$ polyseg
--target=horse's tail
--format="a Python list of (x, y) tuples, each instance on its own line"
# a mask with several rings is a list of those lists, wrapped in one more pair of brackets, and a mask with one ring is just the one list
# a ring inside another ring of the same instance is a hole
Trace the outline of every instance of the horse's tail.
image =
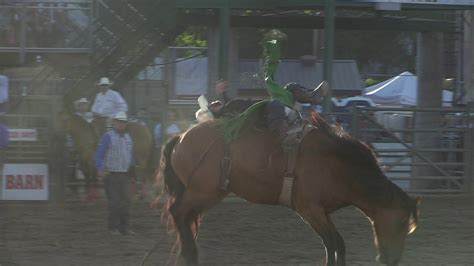
[(158, 185), (161, 181), (163, 188), (161, 194), (155, 201), (155, 205), (157, 205), (161, 198), (165, 198), (167, 196), (165, 203), (162, 210), (162, 219), (168, 226), (169, 231), (172, 232), (174, 231), (173, 220), (171, 216), (170, 209), (175, 202), (180, 200), (185, 190), (184, 184), (180, 181), (171, 164), (171, 155), (174, 148), (179, 139), (179, 136), (175, 136), (163, 147), (162, 152), (161, 158), (156, 180)]
[(158, 178), (163, 180), (164, 189), (170, 197), (178, 198), (184, 193), (185, 187), (183, 183), (179, 179), (171, 165), (171, 155), (174, 148), (179, 139), (179, 136), (175, 136), (165, 145), (162, 151), (161, 161), (160, 164)]

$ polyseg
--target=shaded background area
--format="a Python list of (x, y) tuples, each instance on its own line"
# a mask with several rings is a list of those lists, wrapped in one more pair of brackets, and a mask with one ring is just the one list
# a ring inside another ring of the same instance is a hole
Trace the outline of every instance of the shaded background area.
[[(0, 204), (0, 265), (140, 265), (146, 253), (156, 245), (145, 265), (173, 265), (175, 253), (171, 253), (174, 240), (167, 235), (165, 227), (160, 221), (159, 212), (149, 208), (147, 203), (139, 201), (135, 202), (132, 211), (132, 227), (138, 234), (134, 236), (118, 236), (107, 234), (105, 220), (106, 212), (105, 201), (100, 201), (94, 205), (71, 201), (63, 205), (41, 204)], [(234, 198), (230, 198), (207, 213), (202, 224), (198, 241), (200, 250), (201, 265), (322, 265), (324, 250), (320, 240), (311, 230), (295, 213), (283, 207), (275, 206), (253, 205)], [(420, 226), (413, 236), (409, 236), (401, 265), (474, 265), (474, 225), (473, 196), (427, 196), (422, 200)], [(353, 208), (345, 208), (332, 216), (346, 242), (348, 265), (376, 265), (370, 225), (361, 213)]]

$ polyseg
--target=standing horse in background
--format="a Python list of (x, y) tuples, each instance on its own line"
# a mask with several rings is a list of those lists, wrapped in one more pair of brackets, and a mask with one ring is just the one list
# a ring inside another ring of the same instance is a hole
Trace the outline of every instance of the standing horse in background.
[(80, 169), (84, 175), (85, 179), (86, 187), (88, 194), (88, 199), (92, 199), (96, 197), (95, 189), (97, 180), (96, 175), (95, 161), (94, 160), (99, 138), (98, 134), (93, 124), (89, 123), (79, 116), (71, 113), (64, 112), (60, 114), (61, 124), (66, 133), (70, 135), (74, 143), (76, 155)]
[[(87, 177), (91, 168), (94, 178), (96, 173), (95, 164), (95, 154), (99, 139), (105, 131), (105, 122), (94, 120), (93, 123), (89, 123), (76, 114), (69, 113), (69, 114), (64, 113), (62, 116), (66, 131), (70, 134), (74, 141), (76, 149), (79, 155), (80, 165), (87, 165), (88, 171), (83, 173)], [(153, 177), (154, 166), (152, 164), (153, 138), (152, 134), (148, 128), (138, 123), (130, 122), (126, 125), (134, 144), (134, 156), (136, 164), (135, 171), (136, 178), (144, 183), (152, 180), (147, 180)], [(143, 184), (140, 196), (143, 196), (145, 186)]]
[[(371, 222), (374, 232), (374, 240), (380, 262), (390, 265), (397, 265), (403, 252), (406, 236), (416, 230), (418, 219), (418, 200), (413, 199), (385, 177), (369, 147), (337, 128), (331, 126), (318, 116), (313, 115), (311, 126), (317, 127), (304, 136), (298, 152), (289, 207), (299, 214), (321, 238), (326, 249), (326, 265), (345, 265), (345, 242), (328, 215), (341, 208), (352, 205), (362, 210)], [(180, 252), (179, 262), (190, 265), (198, 264), (198, 254), (196, 242), (200, 218), (202, 213), (221, 201), (230, 191), (252, 203), (278, 205), (286, 168), (286, 156), (280, 147), (275, 136), (265, 130), (255, 130), (251, 127), (243, 128), (239, 138), (229, 144), (223, 139), (216, 120), (202, 123), (169, 141), (163, 150), (161, 165), (157, 178), (163, 180), (168, 199), (164, 207), (164, 218), (171, 219), (171, 224), (178, 233)], [(220, 189), (220, 177), (222, 173), (221, 161), (226, 149), (230, 150), (230, 167), (228, 174), (230, 183), (227, 191)]]

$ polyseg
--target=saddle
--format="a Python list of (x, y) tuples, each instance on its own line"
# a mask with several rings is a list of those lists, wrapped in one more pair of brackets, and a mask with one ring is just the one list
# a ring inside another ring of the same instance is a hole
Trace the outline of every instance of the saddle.
[[(297, 156), (299, 151), (300, 144), (305, 137), (312, 131), (317, 128), (309, 123), (302, 123), (290, 128), (287, 133), (287, 137), (283, 141), (282, 147), (287, 155), (287, 166), (284, 175), (283, 183), (281, 193), (280, 191), (279, 203), (289, 207), (291, 206), (291, 197)], [(230, 170), (231, 166), (230, 149), (230, 145), (226, 143), (224, 150), (224, 156), (221, 162), (221, 167), (222, 171), (220, 179), (220, 189), (224, 191), (228, 190)]]

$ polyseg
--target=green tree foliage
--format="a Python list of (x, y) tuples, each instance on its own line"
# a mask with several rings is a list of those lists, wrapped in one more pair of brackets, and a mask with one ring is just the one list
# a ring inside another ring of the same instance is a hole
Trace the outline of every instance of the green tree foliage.
[(207, 44), (208, 45), (206, 36), (207, 28), (203, 27), (198, 27), (192, 26), (178, 36), (175, 40), (175, 45), (185, 47), (207, 47)]

